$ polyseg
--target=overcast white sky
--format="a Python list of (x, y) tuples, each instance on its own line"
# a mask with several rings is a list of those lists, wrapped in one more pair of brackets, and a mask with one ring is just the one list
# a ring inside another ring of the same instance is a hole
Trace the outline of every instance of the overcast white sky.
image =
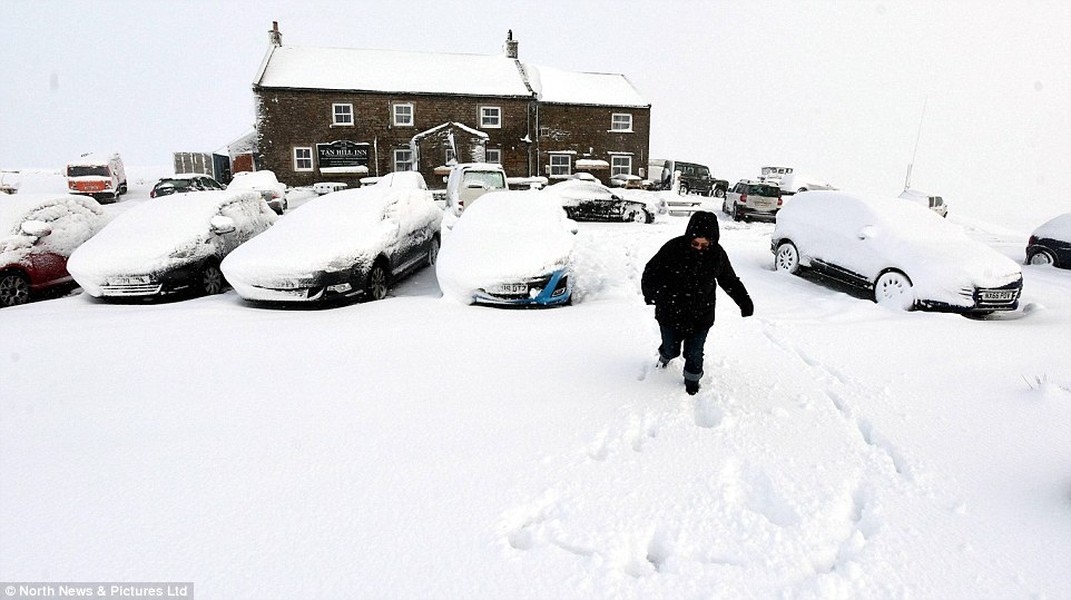
[(166, 165), (175, 150), (216, 150), (254, 125), (251, 82), (265, 52), (272, 20), (279, 21), (284, 44), (486, 54), (500, 52), (508, 28), (519, 41), (522, 61), (569, 70), (625, 73), (653, 105), (651, 155), (704, 161), (726, 180), (756, 175), (763, 164), (785, 164), (845, 187), (892, 193), (901, 190), (925, 103), (925, 115), (912, 184), (964, 202), (979, 194), (1044, 195), (1068, 208), (1068, 201), (1055, 191), (1071, 168), (1071, 3), (1063, 1), (817, 1), (571, 2), (552, 0), (528, 3), (427, 1), (385, 2), (324, 0), (237, 2), (0, 0), (0, 168), (56, 168), (83, 151), (118, 150), (129, 165)]

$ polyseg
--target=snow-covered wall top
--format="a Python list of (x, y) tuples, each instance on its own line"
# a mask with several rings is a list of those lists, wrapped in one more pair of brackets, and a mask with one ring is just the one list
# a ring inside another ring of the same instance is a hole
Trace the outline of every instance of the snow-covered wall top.
[(530, 97), (534, 91), (539, 99), (547, 102), (623, 106), (649, 106), (623, 74), (573, 73), (531, 65), (523, 65), (533, 87), (530, 92), (517, 60), (501, 55), (483, 55), (409, 52), (404, 51), (280, 46), (271, 50), (256, 85), (266, 88), (282, 88), (424, 93), (440, 94)]

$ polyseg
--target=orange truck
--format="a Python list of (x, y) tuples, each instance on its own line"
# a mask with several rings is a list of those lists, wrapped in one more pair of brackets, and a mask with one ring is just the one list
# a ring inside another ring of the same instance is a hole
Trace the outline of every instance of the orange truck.
[(77, 159), (68, 163), (66, 167), (66, 174), (69, 193), (91, 196), (101, 203), (109, 203), (117, 201), (120, 195), (127, 193), (127, 179), (122, 160), (118, 153), (107, 154), (103, 155), (99, 154), (88, 153), (82, 155)]

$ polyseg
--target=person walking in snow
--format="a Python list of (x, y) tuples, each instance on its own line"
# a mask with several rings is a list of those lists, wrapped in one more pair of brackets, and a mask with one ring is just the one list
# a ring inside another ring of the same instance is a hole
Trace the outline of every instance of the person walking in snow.
[(685, 388), (688, 394), (693, 395), (699, 391), (703, 370), (704, 347), (708, 332), (715, 320), (716, 286), (720, 286), (737, 304), (743, 317), (750, 317), (754, 311), (754, 305), (745, 287), (735, 273), (726, 252), (719, 244), (720, 232), (716, 214), (700, 210), (691, 216), (684, 235), (668, 240), (647, 264), (642, 275), (641, 286), (645, 302), (655, 306), (655, 318), (660, 327), (661, 341), (657, 366), (662, 369), (672, 360), (683, 353), (685, 361), (683, 372)]

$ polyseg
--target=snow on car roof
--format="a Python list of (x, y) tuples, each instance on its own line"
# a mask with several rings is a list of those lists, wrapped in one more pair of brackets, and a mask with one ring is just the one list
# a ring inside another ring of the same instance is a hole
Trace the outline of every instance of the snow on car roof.
[(442, 217), (441, 210), (436, 207), (427, 191), (403, 187), (376, 185), (333, 192), (311, 200), (289, 214), (268, 231), (242, 245), (228, 256), (223, 265), (224, 274), (242, 281), (267, 283), (275, 278), (293, 277), (319, 270), (333, 271), (348, 268), (356, 263), (370, 262), (391, 243), (397, 241), (398, 231), (411, 231), (429, 225), (436, 228)]
[(1065, 213), (1054, 218), (1044, 223), (1033, 232), (1037, 236), (1067, 241), (1071, 241), (1071, 213)]
[(257, 189), (257, 186), (264, 186), (276, 188), (282, 184), (278, 180), (274, 172), (270, 170), (260, 170), (256, 171), (244, 171), (233, 174), (231, 182), (228, 187), (230, 189)]
[(43, 206), (52, 204), (75, 203), (85, 206), (98, 214), (102, 214), (102, 210), (97, 202), (90, 197), (69, 194), (49, 193), (24, 193), (12, 195), (0, 195), (0, 235), (17, 234), (19, 226), (27, 214)]

